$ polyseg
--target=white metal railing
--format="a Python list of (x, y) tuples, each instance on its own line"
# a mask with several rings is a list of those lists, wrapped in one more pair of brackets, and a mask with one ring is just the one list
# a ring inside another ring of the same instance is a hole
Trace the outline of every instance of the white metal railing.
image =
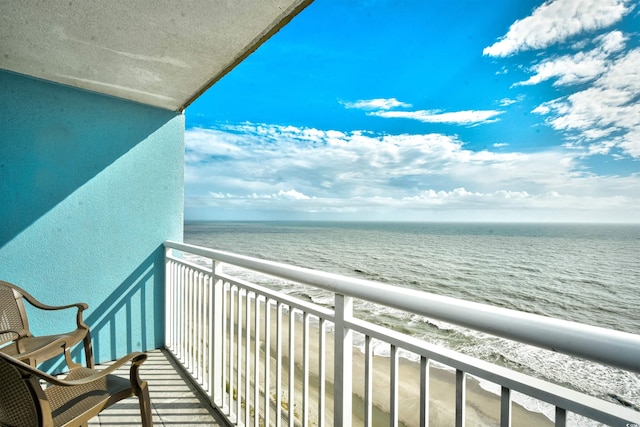
[[(500, 385), (499, 410), (500, 426), (510, 426), (513, 417), (512, 390), (555, 405), (555, 426), (564, 426), (569, 412), (609, 425), (640, 426), (640, 412), (450, 350), (357, 318), (353, 311), (353, 299), (360, 299), (605, 364), (640, 374), (640, 336), (436, 295), (175, 242), (166, 242), (166, 345), (216, 407), (235, 425), (325, 425), (348, 426), (355, 421), (369, 427), (380, 421), (380, 407), (384, 407), (385, 425), (398, 426), (402, 409), (416, 407), (416, 425), (429, 426), (429, 370), (431, 361), (455, 369), (455, 394), (452, 398), (452, 418), (457, 426), (463, 426), (467, 417), (466, 387), (469, 375)], [(223, 273), (222, 263), (333, 292), (335, 304), (332, 310)], [(399, 391), (399, 351), (409, 351), (419, 358), (417, 379), (411, 403)], [(372, 340), (389, 344), (388, 373), (384, 379), (375, 374)], [(354, 332), (364, 335), (363, 372), (357, 372), (353, 350)], [(188, 261), (182, 255), (187, 253), (211, 260), (211, 268)], [(378, 383), (383, 383), (387, 391), (382, 393)], [(359, 402), (358, 409), (354, 408), (354, 397)]]

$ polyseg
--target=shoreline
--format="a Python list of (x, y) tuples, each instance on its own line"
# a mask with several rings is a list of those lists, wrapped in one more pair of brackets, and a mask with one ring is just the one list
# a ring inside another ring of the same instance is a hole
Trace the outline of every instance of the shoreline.
[[(320, 357), (324, 357), (325, 369), (325, 424), (333, 425), (333, 409), (334, 335), (332, 331), (325, 331), (325, 351), (323, 355), (319, 355), (319, 328), (309, 321), (309, 420), (311, 425), (316, 425), (318, 413), (318, 386)], [(455, 373), (429, 364), (429, 426), (449, 426), (455, 424)], [(419, 389), (420, 367), (418, 362), (401, 357), (398, 361), (398, 421), (400, 427), (419, 426)], [(500, 424), (500, 396), (484, 389), (476, 378), (467, 376), (466, 383), (466, 401), (465, 412), (467, 425), (480, 426), (494, 426)], [(390, 357), (374, 354), (372, 360), (373, 396), (373, 427), (389, 426)], [(352, 416), (354, 425), (362, 425), (364, 417), (365, 354), (356, 346), (352, 346), (352, 389), (353, 393)], [(294, 320), (294, 382), (295, 392), (294, 413), (298, 415), (302, 412), (302, 379), (303, 375), (302, 356), (303, 321), (297, 314)], [(553, 422), (542, 413), (529, 410), (516, 402), (512, 402), (512, 426), (552, 426)], [(283, 310), (282, 317), (282, 382), (281, 387), (283, 407), (288, 407), (289, 325), (289, 313)], [(271, 321), (270, 358), (270, 379), (271, 421), (275, 421), (276, 347), (276, 308), (272, 306), (270, 310)], [(260, 394), (264, 396), (264, 323), (260, 331), (260, 349), (261, 370), (259, 374)], [(255, 342), (251, 341), (251, 359), (255, 354)], [(251, 327), (253, 336), (253, 312), (255, 300), (253, 298)], [(264, 302), (260, 302), (260, 312), (264, 315)], [(281, 413), (286, 417), (287, 412), (284, 408)], [(263, 406), (262, 400), (258, 406)]]

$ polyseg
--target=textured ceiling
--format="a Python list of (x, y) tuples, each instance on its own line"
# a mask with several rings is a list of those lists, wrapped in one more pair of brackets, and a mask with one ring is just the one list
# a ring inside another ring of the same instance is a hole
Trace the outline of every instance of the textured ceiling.
[(180, 112), (200, 94), (223, 76), (311, 2), (311, 0), (201, 0), (185, 1), (135, 0), (15, 1), (0, 1), (0, 68), (39, 78)]

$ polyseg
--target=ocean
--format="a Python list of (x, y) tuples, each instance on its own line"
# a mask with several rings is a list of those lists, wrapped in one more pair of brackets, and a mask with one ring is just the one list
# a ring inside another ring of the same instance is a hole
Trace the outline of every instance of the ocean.
[[(384, 283), (472, 301), (638, 334), (640, 330), (640, 225), (445, 223), (339, 222), (274, 222), (185, 222), (184, 238), (186, 243)], [(358, 303), (354, 308), (366, 319), (373, 319), (389, 327), (443, 346), (612, 401), (622, 402), (640, 411), (640, 375), (630, 373), (432, 320), (367, 303)], [(287, 293), (321, 304), (333, 305), (332, 296), (323, 291), (291, 285), (282, 281), (272, 280), (265, 284)], [(551, 408), (523, 397), (521, 403), (533, 410), (548, 413)]]

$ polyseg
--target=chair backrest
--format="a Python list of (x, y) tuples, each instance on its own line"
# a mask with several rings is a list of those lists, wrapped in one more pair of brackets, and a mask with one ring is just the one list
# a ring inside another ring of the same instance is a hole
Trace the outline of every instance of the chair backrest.
[(48, 405), (46, 399), (37, 379), (32, 375), (23, 371), (14, 364), (10, 362), (11, 358), (0, 353), (0, 404), (0, 425), (5, 425), (19, 427), (31, 427), (44, 425), (44, 414), (42, 404)]
[(0, 331), (5, 331), (10, 330), (16, 332), (0, 334), (0, 345), (17, 339), (21, 337), (31, 335), (22, 294), (20, 289), (6, 282), (0, 281)]

